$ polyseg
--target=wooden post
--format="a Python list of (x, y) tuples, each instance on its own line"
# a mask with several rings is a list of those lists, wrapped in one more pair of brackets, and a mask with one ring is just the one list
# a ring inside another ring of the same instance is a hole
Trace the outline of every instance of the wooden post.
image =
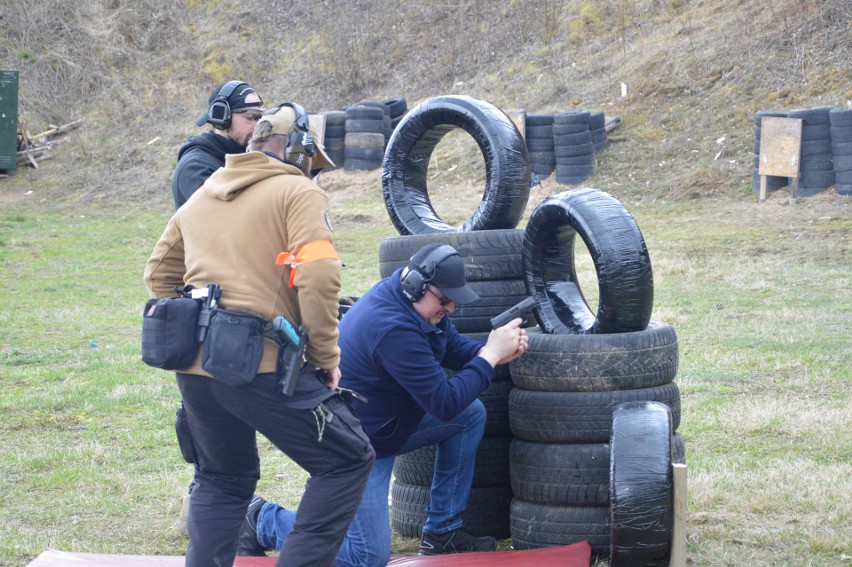
[(687, 501), (687, 465), (673, 462), (673, 523), (671, 549), (671, 553), (669, 567), (686, 567), (686, 523)]

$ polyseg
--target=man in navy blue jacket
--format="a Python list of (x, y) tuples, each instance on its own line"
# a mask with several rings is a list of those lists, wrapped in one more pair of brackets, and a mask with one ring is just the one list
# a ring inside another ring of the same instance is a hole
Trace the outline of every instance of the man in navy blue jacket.
[[(362, 394), (369, 402), (354, 400), (352, 405), (371, 441), (376, 457), (364, 497), (334, 563), (336, 567), (384, 567), (390, 558), (391, 542), (387, 499), (395, 456), (437, 443), (436, 463), (419, 555), (495, 550), (496, 543), (493, 537), (475, 537), (462, 530), (462, 516), (469, 498), (478, 444), (483, 436), (486, 414), (479, 396), (491, 383), (495, 366), (518, 358), (527, 348), (528, 339), (519, 318), (492, 332), (485, 344), (459, 334), (448, 317), (458, 305), (473, 302), (480, 298), (466, 283), (463, 263), (456, 250), (447, 245), (428, 244), (413, 256), (408, 265), (377, 284), (351, 307), (340, 322), (341, 386)], [(251, 504), (241, 537), (239, 554), (262, 554), (265, 549), (280, 549), (293, 524), (295, 513), (258, 497)], [(457, 371), (449, 378), (444, 367)]]

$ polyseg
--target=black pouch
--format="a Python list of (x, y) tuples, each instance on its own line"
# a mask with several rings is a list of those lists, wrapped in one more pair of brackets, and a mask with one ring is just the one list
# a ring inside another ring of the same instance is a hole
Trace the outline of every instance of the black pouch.
[(263, 329), (267, 321), (257, 316), (246, 313), (225, 310), (220, 308), (212, 308), (209, 329), (202, 351), (202, 368), (214, 378), (224, 383), (234, 386), (246, 385), (255, 378), (264, 352)]
[(143, 313), (142, 336), (142, 358), (145, 363), (153, 367), (168, 370), (177, 370), (190, 366), (195, 359), (198, 349), (196, 337), (196, 329), (202, 302), (189, 298), (188, 297), (151, 299), (146, 303)]
[(175, 429), (178, 443), (182, 456), (187, 463), (194, 464), (197, 462), (197, 453), (188, 425), (184, 406), (182, 403), (176, 412)]

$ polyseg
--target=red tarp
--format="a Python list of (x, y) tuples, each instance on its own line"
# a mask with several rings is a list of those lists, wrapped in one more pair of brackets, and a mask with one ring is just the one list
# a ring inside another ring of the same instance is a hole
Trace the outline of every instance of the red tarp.
[[(521, 551), (481, 552), (425, 557), (409, 557), (392, 559), (388, 567), (527, 567), (532, 564), (538, 567), (589, 567), (591, 558), (591, 548), (587, 542), (580, 542), (572, 545)], [(184, 560), (183, 556), (150, 556), (108, 555), (85, 553), (71, 553), (47, 549), (32, 562), (27, 567), (183, 567)], [(237, 557), (233, 567), (273, 567), (277, 559), (273, 557)]]

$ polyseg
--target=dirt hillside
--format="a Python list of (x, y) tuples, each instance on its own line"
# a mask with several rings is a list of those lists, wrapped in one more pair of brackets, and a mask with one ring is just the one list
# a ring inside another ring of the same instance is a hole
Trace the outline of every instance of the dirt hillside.
[[(170, 205), (169, 183), (177, 149), (187, 136), (202, 131), (194, 126), (212, 86), (232, 78), (248, 80), (271, 104), (294, 99), (313, 111), (343, 108), (357, 101), (406, 97), (409, 107), (435, 96), (458, 93), (482, 98), (507, 111), (552, 112), (574, 109), (600, 109), (622, 121), (589, 184), (629, 200), (724, 198), (750, 199), (755, 111), (852, 105), (852, 3), (846, 0), (611, 0), (604, 2), (574, 0), (407, 2), (387, 0), (345, 0), (298, 5), (250, 0), (231, 2), (97, 0), (59, 3), (9, 0), (0, 19), (0, 68), (20, 70), (19, 116), (31, 134), (81, 118), (84, 125), (61, 138), (38, 168), (20, 167), (16, 176), (0, 180), (0, 199), (36, 199), (73, 206)], [(379, 172), (357, 173), (333, 172), (339, 182), (367, 192), (381, 184)], [(476, 151), (456, 173), (457, 184), (476, 179)], [(570, 188), (552, 183), (547, 191)], [(436, 154), (455, 151), (440, 145)]]

